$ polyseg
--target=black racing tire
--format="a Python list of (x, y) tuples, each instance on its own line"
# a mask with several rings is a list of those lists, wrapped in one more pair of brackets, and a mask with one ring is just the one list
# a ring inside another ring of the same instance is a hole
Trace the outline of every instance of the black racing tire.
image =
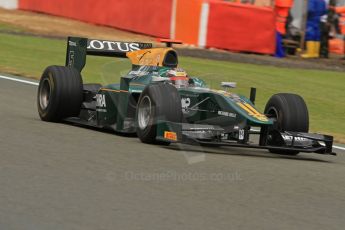
[(159, 83), (157, 84), (151, 84), (146, 87), (141, 94), (139, 98), (137, 107), (136, 112), (136, 119), (137, 134), (139, 138), (143, 143), (154, 144), (161, 144), (166, 145), (171, 144), (168, 142), (156, 141), (156, 136), (157, 120), (163, 120), (180, 123), (182, 122), (182, 114), (181, 99), (179, 94), (177, 90), (173, 85), (165, 83)]
[[(301, 96), (294, 94), (284, 93), (280, 93), (272, 96), (267, 103), (265, 109), (265, 113), (268, 117), (275, 118), (273, 129), (280, 132), (288, 131), (301, 132), (308, 132), (309, 128), (309, 115), (307, 107), (305, 102)], [(296, 151), (286, 150), (272, 150), (271, 148), (270, 152), (274, 153), (290, 155), (296, 155), (300, 152)]]
[(79, 116), (81, 106), (83, 99), (83, 84), (81, 74), (75, 69), (70, 67), (60, 66), (48, 66), (44, 71), (40, 80), (37, 97), (37, 102), (38, 112), (41, 119), (45, 121), (54, 122), (58, 122), (67, 117)]

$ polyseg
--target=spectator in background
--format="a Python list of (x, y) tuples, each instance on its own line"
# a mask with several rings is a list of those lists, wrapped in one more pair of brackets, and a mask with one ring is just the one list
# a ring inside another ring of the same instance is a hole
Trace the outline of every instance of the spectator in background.
[(282, 44), (282, 40), (286, 33), (286, 26), (287, 18), (289, 15), (289, 11), (293, 4), (293, 0), (276, 0), (275, 3), (276, 24), (276, 52), (275, 56), (278, 57), (284, 57), (285, 53)]
[[(320, 57), (323, 58), (328, 58), (329, 53), (328, 50), (328, 44), (330, 29), (330, 24), (328, 19), (329, 15), (330, 12), (327, 13), (321, 17), (320, 26), (321, 33), (320, 44)], [(324, 0), (326, 5), (326, 9), (328, 9), (330, 2), (330, 0)]]
[[(339, 32), (344, 36), (345, 36), (345, 6), (333, 7), (332, 5), (330, 8), (335, 11), (335, 13), (339, 14), (340, 15), (339, 20), (339, 26), (338, 24), (339, 28)], [(345, 45), (345, 37), (343, 38), (344, 40), (344, 47)], [(345, 58), (345, 57), (343, 58), (344, 60)], [(344, 48), (345, 50), (345, 47)]]
[(326, 14), (326, 4), (324, 0), (309, 0), (308, 3), (308, 13), (306, 31), (306, 35), (305, 39), (306, 43), (306, 51), (303, 55), (302, 53), (302, 58), (318, 58), (320, 53), (320, 41), (321, 37), (320, 24), (321, 17)]
[(330, 7), (334, 10), (335, 10), (336, 13), (340, 14), (344, 14), (345, 12), (345, 6), (338, 6), (336, 7)]

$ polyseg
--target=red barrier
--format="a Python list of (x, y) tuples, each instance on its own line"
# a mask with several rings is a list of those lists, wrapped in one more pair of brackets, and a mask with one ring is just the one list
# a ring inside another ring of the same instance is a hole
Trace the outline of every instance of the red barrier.
[(207, 35), (207, 47), (212, 47), (236, 51), (244, 51), (268, 54), (273, 54), (275, 51), (275, 17), (272, 9), (240, 4), (216, 1), (210, 1), (209, 17)]
[[(164, 38), (170, 38), (170, 32), (172, 9), (172, 0), (73, 0), (19, 0), (19, 8), (21, 9), (42, 12), (97, 24), (115, 27), (117, 28)], [(206, 46), (236, 51), (244, 51), (268, 54), (273, 54), (275, 50), (275, 22), (274, 13), (272, 9), (240, 4), (224, 2), (217, 0), (209, 0), (209, 14), (207, 32), (206, 42)], [(199, 39), (200, 7), (202, 0), (178, 0), (176, 16), (176, 38), (184, 40), (188, 43), (196, 44)]]
[(159, 37), (170, 38), (170, 33), (172, 0), (115, 0), (61, 0), (19, 0), (19, 9), (28, 10), (46, 13), (70, 18), (92, 23), (109, 26)]

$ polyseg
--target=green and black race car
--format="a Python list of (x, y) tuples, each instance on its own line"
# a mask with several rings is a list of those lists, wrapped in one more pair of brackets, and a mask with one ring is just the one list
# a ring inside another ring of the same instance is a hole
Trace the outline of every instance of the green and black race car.
[[(221, 83), (225, 90), (217, 90), (209, 89), (201, 79), (188, 76), (186, 72), (178, 67), (178, 57), (176, 51), (171, 48), (152, 48), (152, 44), (148, 43), (124, 42), (117, 42), (83, 38), (68, 37), (66, 66), (50, 66), (45, 69), (39, 84), (37, 101), (39, 114), (42, 120), (56, 122), (62, 121), (99, 128), (112, 130), (119, 133), (136, 134), (142, 142), (165, 145), (177, 142), (192, 144), (212, 146), (229, 146), (267, 149), (271, 152), (285, 154), (296, 154), (300, 152), (313, 152), (323, 154), (332, 154), (333, 137), (325, 135), (308, 133), (309, 125), (308, 111), (304, 101), (299, 95), (284, 93), (273, 95), (267, 103), (264, 113), (258, 112), (254, 105), (256, 89), (252, 87), (250, 99), (229, 91), (236, 84), (228, 82)], [(121, 77), (121, 82), (103, 86), (99, 84), (83, 84), (81, 72), (85, 65), (87, 55), (93, 55), (129, 58), (132, 63), (132, 68), (126, 76)], [(257, 143), (253, 143), (250, 139), (250, 135), (258, 135)]]

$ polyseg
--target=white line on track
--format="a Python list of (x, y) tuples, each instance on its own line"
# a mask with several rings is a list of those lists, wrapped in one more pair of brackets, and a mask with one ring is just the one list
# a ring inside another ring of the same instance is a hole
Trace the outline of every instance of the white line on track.
[[(0, 79), (4, 79), (18, 82), (37, 86), (39, 85), (39, 83), (25, 80), (20, 79), (11, 77), (7, 77), (7, 76), (0, 75)], [(333, 148), (338, 149), (345, 151), (345, 147), (335, 146), (333, 146)], [(259, 130), (254, 130), (257, 131)]]
[(23, 83), (37, 86), (39, 85), (39, 83), (25, 80), (22, 80), (17, 78), (9, 77), (1, 75), (0, 74), (0, 78), (3, 79), (14, 81)]
[(332, 147), (336, 149), (339, 149), (345, 151), (345, 148), (344, 147), (336, 146), (333, 145)]

